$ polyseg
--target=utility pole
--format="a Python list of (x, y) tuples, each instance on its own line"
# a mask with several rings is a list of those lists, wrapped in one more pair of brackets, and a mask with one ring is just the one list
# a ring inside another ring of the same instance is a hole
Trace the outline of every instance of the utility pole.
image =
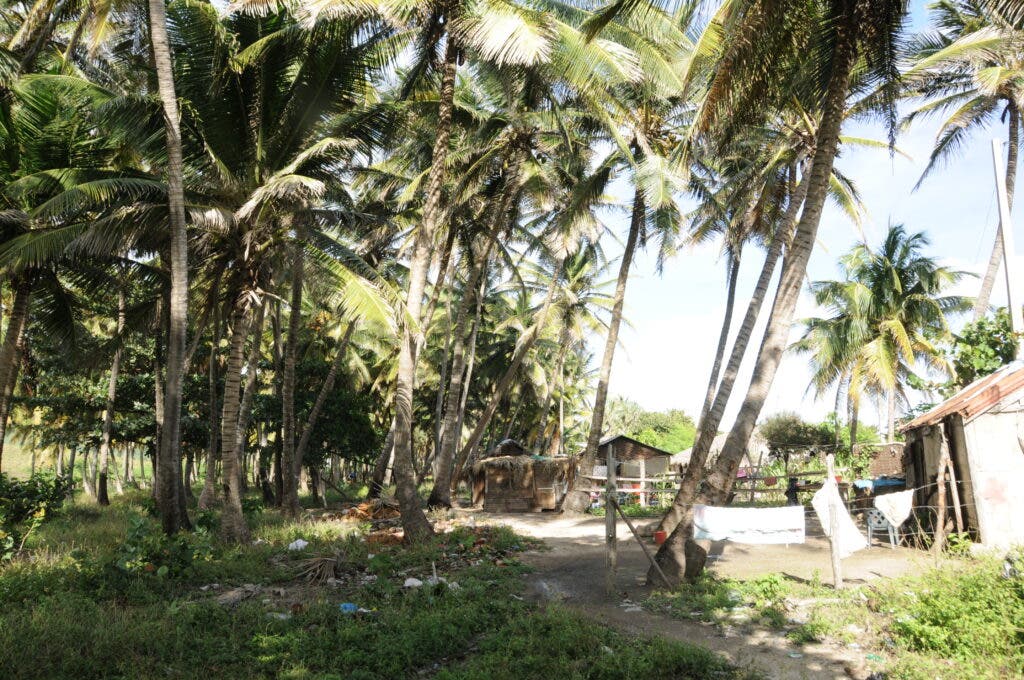
[(1013, 229), (1006, 187), (1003, 153), (1003, 141), (993, 138), (992, 145), (995, 179), (1000, 221), (1000, 227), (1006, 275), (1008, 305), (1011, 322), (1011, 329), (1017, 339), (1016, 360), (1024, 360), (1024, 322), (1022, 311), (1017, 295), (1019, 289), (1016, 268)]

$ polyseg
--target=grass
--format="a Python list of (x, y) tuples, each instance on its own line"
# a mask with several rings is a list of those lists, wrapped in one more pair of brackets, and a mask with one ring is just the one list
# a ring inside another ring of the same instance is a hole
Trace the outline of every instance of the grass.
[(825, 641), (857, 649), (875, 670), (883, 670), (890, 679), (923, 680), (939, 677), (970, 677), (982, 680), (1024, 676), (1024, 576), (1004, 578), (1001, 559), (980, 558), (972, 560), (951, 560), (925, 572), (838, 591), (822, 585), (817, 578), (805, 583), (776, 573), (746, 581), (706, 577), (673, 593), (653, 593), (644, 606), (677, 618), (709, 621), (723, 626), (762, 627), (785, 631), (788, 638), (798, 645)]
[[(516, 556), (532, 543), (504, 528), (458, 528), (422, 546), (367, 547), (364, 526), (346, 520), (287, 522), (272, 510), (252, 514), (255, 543), (243, 546), (225, 546), (203, 531), (169, 540), (161, 537), (144, 493), (134, 493), (103, 509), (81, 499), (68, 505), (29, 538), (28, 553), (0, 567), (0, 678), (318, 678), (392, 678), (430, 676), (449, 679), (533, 677), (600, 678), (732, 678), (747, 677), (710, 652), (679, 643), (631, 638), (606, 629), (561, 608), (535, 605), (521, 599), (525, 569)], [(309, 559), (332, 557), (336, 579), (329, 586), (307, 582), (300, 573)], [(245, 584), (257, 584), (259, 592), (231, 607), (218, 603), (217, 596)], [(435, 565), (439, 574), (458, 584), (403, 588), (406, 577), (427, 578)], [(289, 551), (285, 547), (299, 536), (310, 543), (303, 551)], [(348, 615), (338, 607), (349, 602), (369, 611)]]

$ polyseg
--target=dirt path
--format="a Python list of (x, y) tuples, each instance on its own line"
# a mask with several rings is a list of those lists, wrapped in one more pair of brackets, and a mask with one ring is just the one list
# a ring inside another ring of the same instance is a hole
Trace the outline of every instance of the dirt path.
[[(618, 525), (619, 546), (617, 586), (620, 595), (611, 601), (605, 595), (606, 550), (603, 518), (546, 514), (475, 514), (476, 521), (509, 525), (517, 531), (543, 539), (552, 550), (525, 554), (522, 559), (536, 569), (530, 576), (531, 595), (539, 599), (560, 601), (618, 629), (632, 634), (657, 635), (694, 644), (719, 652), (741, 667), (752, 668), (770, 678), (784, 679), (865, 677), (862, 651), (832, 644), (797, 645), (786, 639), (785, 633), (757, 628), (743, 632), (706, 623), (673, 619), (638, 608), (651, 590), (644, 583), (648, 562), (623, 522)], [(797, 579), (812, 579), (816, 574), (827, 581), (831, 576), (828, 547), (823, 538), (811, 536), (803, 546), (715, 546), (709, 569), (721, 576), (748, 578), (775, 572)], [(893, 576), (918, 568), (922, 560), (915, 551), (874, 547), (861, 551), (843, 562), (845, 579), (852, 584)]]

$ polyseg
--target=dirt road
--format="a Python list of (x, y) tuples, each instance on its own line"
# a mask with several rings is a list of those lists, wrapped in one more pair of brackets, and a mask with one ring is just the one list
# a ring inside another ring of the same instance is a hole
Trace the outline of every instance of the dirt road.
[[(648, 562), (624, 523), (618, 525), (619, 548), (616, 597), (610, 600), (605, 593), (606, 556), (604, 519), (581, 515), (472, 513), (477, 521), (508, 525), (520, 532), (543, 539), (551, 551), (528, 553), (522, 558), (536, 569), (530, 576), (531, 595), (539, 599), (559, 601), (624, 632), (643, 635), (657, 635), (700, 645), (722, 654), (741, 667), (751, 667), (767, 677), (782, 679), (865, 677), (863, 651), (829, 644), (795, 645), (782, 632), (757, 629), (742, 632), (705, 623), (673, 619), (641, 609), (638, 605), (651, 591), (644, 583)], [(810, 536), (805, 544), (789, 546), (746, 546), (731, 544), (714, 546), (709, 568), (720, 576), (747, 578), (778, 572), (796, 579), (831, 578), (828, 544), (821, 537)], [(843, 561), (844, 579), (853, 584), (899, 575), (921, 566), (921, 554), (910, 550), (873, 547), (860, 551)]]

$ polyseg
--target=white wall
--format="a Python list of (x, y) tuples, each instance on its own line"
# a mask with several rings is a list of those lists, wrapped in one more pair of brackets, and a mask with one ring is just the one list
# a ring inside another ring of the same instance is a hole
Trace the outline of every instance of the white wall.
[(1024, 452), (1018, 439), (1018, 433), (1024, 434), (1024, 413), (990, 413), (981, 416), (965, 426), (964, 431), (966, 440), (981, 542), (987, 546), (1003, 548), (1024, 544)]

